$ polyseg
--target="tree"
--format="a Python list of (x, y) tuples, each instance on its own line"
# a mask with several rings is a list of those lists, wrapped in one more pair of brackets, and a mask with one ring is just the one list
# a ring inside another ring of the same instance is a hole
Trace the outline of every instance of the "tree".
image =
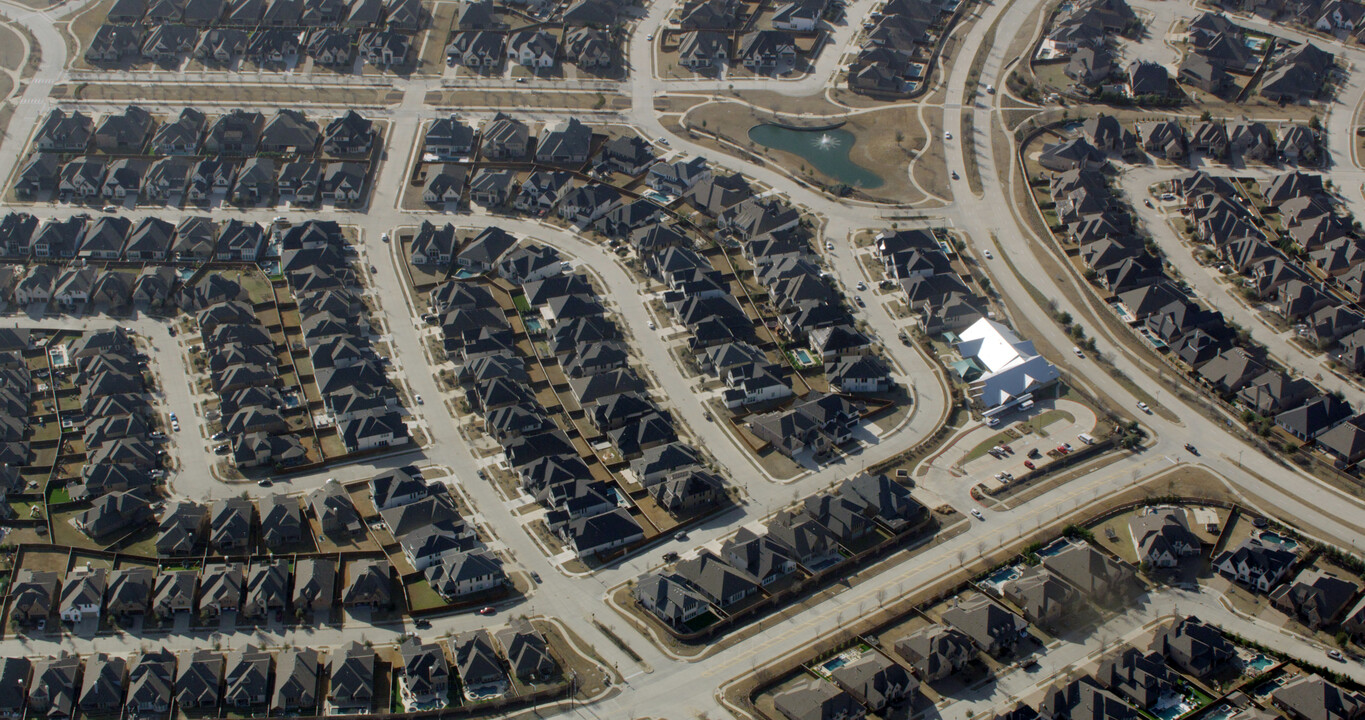
[(1208, 122), (1212, 120), (1211, 111), (1205, 110), (1200, 117), (1201, 122)]
[(1309, 126), (1313, 131), (1318, 132), (1322, 130), (1322, 124), (1321, 120), (1319, 116), (1315, 114), (1311, 118), (1309, 122)]

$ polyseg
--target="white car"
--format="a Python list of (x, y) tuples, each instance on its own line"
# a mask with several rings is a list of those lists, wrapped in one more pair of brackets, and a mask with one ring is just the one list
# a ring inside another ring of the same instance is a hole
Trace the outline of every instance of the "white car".
[(866, 283), (862, 281), (859, 281), (856, 286), (857, 290), (862, 291), (866, 291), (867, 287)]
[(1137, 407), (1143, 412), (1147, 414), (1151, 414), (1151, 411), (1148, 405), (1144, 402), (1137, 402)]
[(985, 250), (984, 253), (985, 258), (989, 260), (993, 259), (993, 255), (991, 251), (989, 250)]
[(414, 397), (416, 404), (420, 405), (424, 405), (424, 400), (420, 394), (416, 394)]
[(654, 37), (654, 36), (653, 32), (647, 36), (646, 40), (649, 41), (653, 41)]
[(952, 138), (952, 133), (949, 131), (945, 131), (944, 136), (945, 140), (951, 140)]
[(651, 320), (648, 322), (648, 326), (650, 330), (654, 330), (656, 329), (656, 325), (655, 321)]
[(827, 241), (825, 245), (826, 250), (829, 251), (833, 251), (834, 249), (834, 244), (831, 242)]
[(978, 509), (974, 508), (970, 512), (976, 519), (984, 521), (985, 519), (983, 513)]

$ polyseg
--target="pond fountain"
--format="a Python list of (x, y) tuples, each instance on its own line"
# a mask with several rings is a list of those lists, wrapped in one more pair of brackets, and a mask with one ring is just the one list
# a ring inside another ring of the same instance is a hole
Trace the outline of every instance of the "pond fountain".
[(857, 138), (850, 132), (841, 128), (831, 128), (812, 130), (795, 129), (773, 124), (761, 124), (751, 127), (748, 133), (749, 139), (762, 146), (795, 154), (809, 162), (815, 170), (839, 183), (857, 188), (868, 189), (880, 187), (884, 182), (880, 176), (855, 162), (848, 155)]

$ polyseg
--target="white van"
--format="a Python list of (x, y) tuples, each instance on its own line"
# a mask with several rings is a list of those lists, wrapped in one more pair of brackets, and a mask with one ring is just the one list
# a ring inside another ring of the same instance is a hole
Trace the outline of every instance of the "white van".
[(1087, 433), (1082, 433), (1078, 435), (1078, 440), (1083, 443), (1087, 445), (1091, 445), (1095, 443), (1095, 439)]

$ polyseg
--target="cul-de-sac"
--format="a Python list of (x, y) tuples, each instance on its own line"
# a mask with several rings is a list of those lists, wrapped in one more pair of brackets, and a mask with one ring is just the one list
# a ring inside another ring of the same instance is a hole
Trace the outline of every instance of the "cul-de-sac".
[(0, 717), (18, 720), (184, 720), (257, 718), (687, 720), (1365, 720), (1365, 0), (0, 0)]

